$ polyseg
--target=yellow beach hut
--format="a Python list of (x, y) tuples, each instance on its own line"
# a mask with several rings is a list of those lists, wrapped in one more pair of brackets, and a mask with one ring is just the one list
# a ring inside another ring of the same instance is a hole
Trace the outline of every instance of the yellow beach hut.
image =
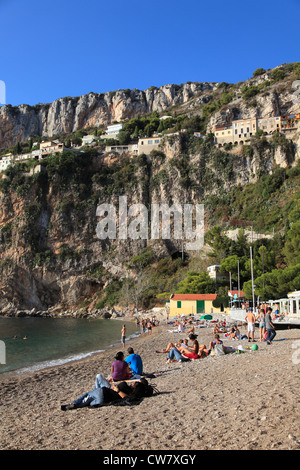
[(174, 317), (177, 316), (195, 314), (202, 314), (221, 313), (221, 309), (213, 306), (213, 300), (215, 300), (218, 294), (173, 294), (170, 299), (170, 316)]

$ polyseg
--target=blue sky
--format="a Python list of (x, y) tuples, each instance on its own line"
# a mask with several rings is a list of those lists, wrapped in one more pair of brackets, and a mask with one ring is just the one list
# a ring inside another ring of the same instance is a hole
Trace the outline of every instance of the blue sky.
[(249, 2), (238, 1), (168, 0), (145, 2), (134, 0), (87, 0), (83, 1), (75, 0), (0, 0), (0, 79), (5, 83), (7, 103), (12, 105), (46, 103), (65, 96), (78, 96), (92, 91), (100, 93), (123, 88), (136, 88), (143, 90), (151, 86), (160, 86), (171, 83), (180, 84), (189, 81), (235, 82), (247, 80), (257, 68), (272, 68), (283, 63), (299, 61), (300, 41), (299, 36), (300, 0), (253, 0)]

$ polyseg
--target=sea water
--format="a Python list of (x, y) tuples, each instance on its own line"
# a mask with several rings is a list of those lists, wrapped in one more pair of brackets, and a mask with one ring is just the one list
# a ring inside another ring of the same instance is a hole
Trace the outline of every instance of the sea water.
[(134, 322), (124, 322), (119, 320), (101, 319), (81, 319), (65, 318), (55, 319), (51, 318), (11, 317), (0, 317), (1, 362), (0, 367), (0, 374), (14, 372), (18, 374), (39, 370), (46, 367), (53, 366), (80, 359), (108, 349), (120, 343), (120, 350), (124, 349), (121, 343), (121, 331), (123, 324), (126, 324), (126, 340), (130, 339), (139, 335), (140, 331)]

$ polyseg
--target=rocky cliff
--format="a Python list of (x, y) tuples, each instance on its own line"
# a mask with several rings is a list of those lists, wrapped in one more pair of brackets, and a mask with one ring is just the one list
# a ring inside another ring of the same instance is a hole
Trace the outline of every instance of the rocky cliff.
[[(34, 173), (25, 172), (22, 166), (14, 167), (0, 178), (0, 310), (7, 313), (20, 309), (35, 309), (43, 311), (53, 307), (68, 309), (83, 307), (91, 309), (109, 305), (116, 299), (122, 304), (137, 304), (143, 295), (146, 304), (154, 299), (158, 292), (171, 291), (189, 267), (189, 262), (181, 264), (182, 242), (171, 236), (169, 240), (98, 239), (96, 235), (97, 220), (96, 211), (99, 204), (106, 203), (118, 205), (119, 196), (128, 196), (128, 205), (141, 203), (148, 208), (154, 203), (165, 202), (169, 207), (174, 203), (205, 204), (205, 228), (219, 223), (229, 229), (232, 222), (253, 225), (263, 231), (273, 228), (283, 231), (288, 220), (288, 211), (297, 209), (298, 167), (300, 135), (298, 131), (292, 133), (288, 139), (282, 136), (254, 136), (248, 146), (239, 146), (226, 151), (216, 148), (208, 135), (206, 139), (195, 138), (192, 130), (187, 131), (165, 138), (161, 148), (149, 156), (142, 155), (111, 158), (96, 149), (80, 154), (69, 152), (47, 158), (43, 163), (43, 171)], [(250, 116), (269, 116), (298, 111), (297, 93), (299, 83), (288, 75), (286, 80), (271, 82), (271, 72), (248, 80), (246, 92), (243, 84), (232, 85), (228, 84), (190, 83), (180, 86), (172, 85), (145, 90), (121, 90), (101, 95), (93, 93), (76, 98), (62, 98), (49, 105), (9, 107), (0, 107), (0, 148), (27, 140), (29, 136), (49, 136), (73, 132), (79, 129), (106, 125), (114, 121), (123, 121), (154, 111), (183, 113), (188, 116), (198, 115), (207, 125), (208, 134), (215, 124), (229, 122), (234, 118)], [(250, 198), (256, 185), (265, 195), (265, 207), (256, 205)], [(192, 260), (194, 255), (198, 263), (202, 263), (201, 254), (186, 253), (185, 260)], [(248, 89), (255, 94), (249, 101)]]
[[(280, 165), (287, 169), (296, 164), (294, 146), (285, 140), (274, 145), (261, 138), (254, 142), (248, 155), (241, 152), (225, 152), (213, 146), (208, 140), (196, 139), (187, 133), (166, 138), (159, 152), (155, 152), (149, 157), (142, 155), (135, 157), (124, 156), (111, 162), (103, 155), (94, 150), (76, 155), (71, 152), (47, 159), (44, 163), (44, 172), (33, 174), (24, 174), (21, 168), (16, 168), (0, 182), (0, 308), (5, 312), (14, 311), (14, 308), (45, 310), (55, 306), (64, 309), (74, 309), (85, 306), (91, 309), (100, 304), (107, 289), (113, 289), (123, 305), (130, 301), (132, 305), (147, 287), (154, 298), (158, 292), (172, 290), (173, 286), (168, 285), (176, 274), (178, 281), (185, 271), (185, 265), (176, 265), (176, 259), (181, 259), (183, 243), (171, 234), (170, 239), (121, 239), (118, 235), (113, 239), (98, 239), (97, 234), (97, 207), (103, 203), (110, 203), (119, 211), (119, 196), (128, 196), (128, 208), (134, 204), (143, 204), (149, 211), (149, 221), (151, 204), (165, 202), (170, 208), (174, 203), (205, 204), (205, 227), (220, 223), (229, 226), (232, 218), (246, 219), (250, 200), (243, 209), (233, 204), (237, 198), (233, 191), (238, 187), (247, 200), (247, 184), (257, 184), (260, 177), (276, 170), (280, 154)], [(292, 208), (290, 198), (297, 185), (291, 191), (286, 187), (277, 195), (274, 203), (270, 201), (272, 221), (277, 220), (278, 227), (282, 229), (282, 215), (286, 206)], [(160, 263), (172, 263), (162, 269), (161, 279), (156, 281), (155, 290), (149, 283)], [(191, 252), (184, 255), (190, 260), (200, 255)], [(284, 185), (285, 177), (280, 173), (280, 184)], [(151, 276), (147, 270), (150, 265), (154, 268)], [(281, 213), (277, 208), (279, 196), (280, 200)], [(263, 230), (268, 225), (265, 219)]]
[(206, 94), (214, 91), (218, 84), (210, 83), (187, 83), (182, 85), (166, 85), (159, 88), (152, 87), (144, 91), (136, 90), (119, 90), (102, 94), (92, 93), (75, 98), (67, 97), (59, 99), (50, 104), (42, 104), (35, 106), (22, 105), (15, 107), (8, 105), (0, 108), (0, 148), (6, 148), (19, 142), (27, 141), (30, 136), (43, 136), (48, 137), (65, 133), (71, 133), (81, 129), (92, 127), (104, 127), (115, 121), (123, 121), (155, 111), (161, 113), (173, 107), (187, 103), (193, 98), (197, 97), (198, 103), (205, 102)]

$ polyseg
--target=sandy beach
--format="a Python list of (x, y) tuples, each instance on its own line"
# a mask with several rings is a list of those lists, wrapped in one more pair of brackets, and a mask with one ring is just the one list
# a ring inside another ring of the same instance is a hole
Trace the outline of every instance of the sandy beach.
[[(300, 448), (300, 409), (299, 388), (300, 356), (300, 329), (278, 330), (274, 342), (269, 346), (265, 343), (257, 342), (258, 351), (250, 350), (242, 354), (233, 353), (222, 356), (211, 356), (185, 363), (166, 363), (167, 355), (154, 352), (165, 347), (169, 341), (175, 341), (187, 335), (168, 331), (173, 327), (163, 324), (153, 329), (151, 335), (140, 337), (127, 343), (142, 357), (145, 372), (158, 374), (155, 379), (148, 380), (160, 390), (160, 394), (146, 398), (137, 406), (106, 406), (95, 409), (84, 408), (62, 412), (60, 406), (93, 389), (96, 373), (108, 375), (116, 352), (120, 347), (83, 360), (21, 376), (0, 377), (1, 391), (1, 402), (0, 413), (1, 429), (0, 446), (1, 450), (167, 450), (295, 450)], [(200, 344), (208, 344), (213, 338), (212, 327), (195, 329)], [(224, 341), (225, 345), (236, 347), (240, 344), (244, 347), (253, 345), (245, 341)], [(259, 332), (256, 328), (256, 341), (259, 337)], [(243, 326), (241, 332), (247, 333)]]

